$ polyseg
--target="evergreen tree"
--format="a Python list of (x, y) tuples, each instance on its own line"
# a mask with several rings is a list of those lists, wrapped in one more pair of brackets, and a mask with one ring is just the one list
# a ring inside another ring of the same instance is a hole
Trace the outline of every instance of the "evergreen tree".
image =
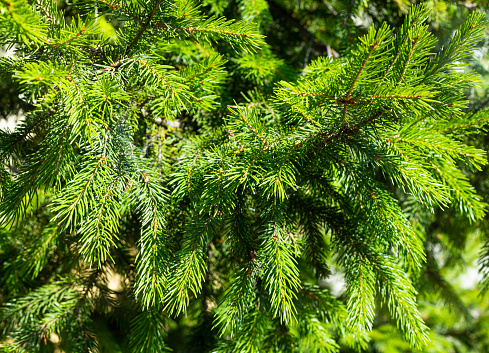
[[(481, 131), (488, 118), (486, 113), (467, 114), (463, 91), (480, 80), (476, 73), (462, 70), (484, 34), (484, 14), (473, 11), (441, 51), (433, 55), (437, 41), (428, 30), (429, 11), (424, 6), (413, 6), (397, 30), (385, 24), (373, 26), (336, 58), (334, 46), (319, 44), (326, 55), (311, 62), (300, 72), (278, 56), (260, 32), (270, 22), (270, 12), (286, 10), (272, 1), (239, 1), (243, 21), (225, 20), (226, 7), (217, 1), (210, 8), (218, 15), (207, 17), (194, 3), (154, 0), (146, 2), (120, 1), (79, 2), (71, 15), (59, 10), (53, 2), (1, 2), (0, 43), (17, 53), (0, 61), (2, 75), (16, 82), (32, 108), (18, 127), (0, 133), (2, 234), (0, 245), (2, 260), (2, 349), (30, 352), (58, 348), (68, 351), (115, 350), (162, 352), (172, 346), (178, 350), (224, 352), (336, 352), (341, 344), (355, 349), (366, 347), (378, 304), (384, 306), (409, 345), (423, 350), (431, 335), (419, 313), (413, 281), (420, 282), (435, 268), (431, 251), (425, 247), (427, 214), (450, 206), (472, 222), (484, 218), (485, 206), (470, 184), (464, 171), (480, 169), (486, 162), (485, 152), (464, 143), (466, 133)], [(330, 266), (341, 267), (348, 287), (342, 297), (335, 297), (320, 282), (330, 274)], [(184, 334), (191, 342), (187, 347), (170, 339), (178, 330), (191, 330)], [(121, 279), (117, 290), (109, 282), (115, 277)], [(310, 48), (318, 41), (311, 36)], [(353, 37), (345, 26), (345, 37)]]

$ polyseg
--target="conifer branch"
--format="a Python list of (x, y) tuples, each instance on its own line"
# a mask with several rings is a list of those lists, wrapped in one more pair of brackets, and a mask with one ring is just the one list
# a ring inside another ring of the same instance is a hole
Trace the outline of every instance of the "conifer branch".
[(147, 18), (147, 20), (141, 28), (137, 33), (133, 40), (130, 42), (126, 48), (125, 53), (123, 57), (130, 52), (137, 43), (142, 35), (146, 31), (150, 24), (156, 12), (157, 11), (162, 0), (156, 0), (155, 4), (152, 10)]
[(239, 115), (241, 119), (259, 139), (264, 145), (267, 145), (267, 143), (265, 139), (261, 136), (260, 135), (256, 130), (248, 121), (244, 115), (245, 114), (241, 114)]
[[(353, 81), (344, 99), (348, 101), (354, 88), (356, 84), (367, 64), (372, 54), (378, 47), (378, 40), (375, 40), (375, 42), (371, 44), (370, 43), (370, 48), (367, 55), (364, 60)], [(345, 111), (346, 109), (346, 103), (345, 105)], [(345, 117), (345, 112), (344, 115)]]
[[(400, 31), (384, 25), (368, 30), (354, 50), (345, 49), (345, 61), (331, 58), (313, 59), (300, 73), (304, 55), (288, 64), (271, 36), (265, 44), (257, 29), (266, 29), (273, 14), (281, 13), (274, 1), (238, 0), (240, 21), (204, 16), (196, 5), (172, 0), (154, 0), (141, 7), (129, 0), (98, 0), (93, 21), (93, 2), (82, 2), (76, 19), (41, 0), (0, 2), (0, 33), (17, 56), (0, 60), (0, 70), (32, 110), (14, 131), (0, 131), (0, 294), (5, 304), (0, 310), (3, 334), (12, 346), (41, 351), (53, 332), (71, 345), (70, 350), (105, 350), (103, 323), (109, 319), (132, 322), (118, 326), (129, 343), (129, 350), (148, 353), (165, 352), (166, 318), (186, 312), (193, 320), (175, 320), (202, 352), (335, 351), (345, 342), (351, 349), (368, 349), (368, 331), (375, 329), (374, 338), (385, 335), (375, 319), (377, 301), (384, 303), (409, 345), (423, 349), (427, 335), (411, 280), (463, 307), (434, 266), (431, 273), (431, 248), (439, 244), (452, 261), (459, 261), (465, 228), (456, 239), (449, 236), (440, 207), (468, 218), (468, 222), (484, 218), (486, 205), (469, 182), (468, 171), (481, 169), (487, 158), (482, 150), (466, 144), (466, 133), (480, 133), (489, 120), (484, 112), (465, 114), (464, 91), (478, 80), (477, 74), (459, 71), (483, 33), (483, 15), (474, 12), (466, 20), (444, 51), (434, 56), (435, 38), (428, 32), (428, 11), (423, 6), (412, 7)], [(330, 267), (346, 276), (346, 295), (333, 297), (328, 289), (300, 282), (304, 277), (319, 281), (330, 275)], [(287, 53), (304, 53), (306, 62), (317, 44), (314, 34), (289, 16), (275, 25), (291, 24), (306, 40), (304, 48), (287, 49)], [(489, 288), (488, 244), (480, 256), (485, 288)], [(208, 3), (215, 16), (236, 11), (220, 2)], [(107, 288), (111, 272), (123, 288), (115, 291)], [(343, 14), (352, 15), (359, 7), (348, 0)], [(434, 283), (428, 285), (420, 274), (425, 273)], [(98, 270), (86, 268), (94, 260)]]
[(117, 10), (123, 13), (127, 16), (131, 17), (134, 21), (138, 22), (139, 25), (143, 27), (144, 23), (139, 17), (135, 15), (131, 12), (118, 5), (117, 3), (108, 1), (109, 0), (97, 0), (100, 2), (104, 4), (113, 10)]
[(35, 0), (35, 1), (37, 5), (48, 19), (49, 19), (51, 23), (55, 24), (54, 18), (53, 18), (41, 3), (40, 0)]

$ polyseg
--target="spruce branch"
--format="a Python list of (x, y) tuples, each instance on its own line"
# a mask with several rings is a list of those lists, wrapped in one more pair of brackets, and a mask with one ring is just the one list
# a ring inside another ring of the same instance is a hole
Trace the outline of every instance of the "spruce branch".
[(137, 33), (133, 40), (127, 45), (124, 55), (121, 57), (125, 57), (133, 48), (136, 45), (140, 38), (147, 29), (149, 25), (150, 25), (153, 18), (160, 5), (161, 1), (162, 0), (156, 0), (154, 5), (151, 11), (147, 17), (146, 23), (143, 24), (143, 25)]

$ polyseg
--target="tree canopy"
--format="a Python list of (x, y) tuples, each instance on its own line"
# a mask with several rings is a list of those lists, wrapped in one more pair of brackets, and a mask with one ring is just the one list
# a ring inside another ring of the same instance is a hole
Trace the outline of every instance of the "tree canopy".
[[(398, 12), (378, 12), (382, 3), (345, 1), (291, 3), (259, 0), (224, 2), (99, 0), (60, 4), (45, 0), (0, 2), (0, 44), (14, 53), (0, 58), (0, 74), (17, 96), (10, 99), (10, 112), (21, 110), (24, 117), (14, 130), (0, 130), (0, 259), (1, 276), (0, 347), (3, 351), (144, 352), (183, 351), (216, 352), (297, 352), (382, 351), (380, 338), (390, 335), (389, 346), (399, 352), (454, 350), (436, 329), (436, 314), (421, 314), (417, 296), (433, 292), (471, 323), (470, 311), (443, 273), (471, 241), (463, 227), (483, 233), (486, 204), (473, 185), (485, 193), (476, 173), (488, 163), (484, 143), (478, 139), (489, 119), (473, 89), (484, 80), (468, 63), (480, 49), (486, 28), (485, 13), (469, 8), (457, 22), (458, 28), (440, 40), (434, 33), (437, 10), (428, 4), (398, 4)], [(346, 288), (338, 295), (324, 282), (334, 272), (343, 275)], [(482, 294), (489, 284), (488, 245), (481, 253)], [(467, 349), (478, 349), (489, 343), (482, 338)], [(370, 26), (357, 25), (363, 18)]]

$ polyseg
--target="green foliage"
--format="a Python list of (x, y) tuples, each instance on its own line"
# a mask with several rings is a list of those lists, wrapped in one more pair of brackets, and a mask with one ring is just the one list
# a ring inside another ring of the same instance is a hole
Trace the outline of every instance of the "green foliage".
[[(205, 2), (216, 16), (207, 16), (193, 1), (152, 0), (144, 3), (123, 0), (74, 2), (74, 11), (38, 0), (0, 3), (2, 45), (14, 48), (16, 56), (0, 58), (0, 71), (17, 83), (30, 108), (14, 131), (0, 131), (1, 191), (0, 199), (2, 279), (0, 323), (2, 349), (26, 351), (104, 351), (111, 333), (120, 332), (116, 344), (124, 351), (144, 353), (186, 349), (171, 337), (192, 337), (191, 351), (223, 352), (333, 352), (371, 348), (384, 339), (386, 328), (397, 327), (392, 347), (400, 351), (448, 344), (430, 332), (417, 304), (418, 288), (432, 287), (469, 318), (465, 305), (443, 276), (432, 247), (431, 215), (449, 206), (470, 223), (484, 219), (486, 205), (471, 186), (467, 171), (480, 170), (486, 163), (485, 150), (466, 144), (465, 133), (479, 133), (488, 120), (486, 112), (468, 113), (464, 91), (478, 83), (481, 77), (465, 69), (485, 31), (484, 13), (473, 11), (439, 52), (436, 37), (428, 31), (430, 12), (424, 5), (412, 6), (397, 30), (385, 23), (371, 27), (336, 58), (321, 56), (307, 63), (318, 38), (289, 14), (295, 6), (269, 1)], [(278, 12), (309, 38), (303, 64), (289, 61), (264, 35)], [(347, 17), (337, 38), (352, 38), (351, 18), (366, 6), (337, 3), (338, 10)], [(343, 271), (347, 289), (340, 297), (334, 296), (323, 283), (333, 268)], [(445, 245), (456, 262), (459, 248), (448, 240)], [(242, 20), (225, 19), (235, 6)], [(482, 266), (487, 279), (488, 255), (482, 255)], [(322, 42), (329, 55), (340, 50)], [(108, 330), (99, 321), (116, 325)]]

